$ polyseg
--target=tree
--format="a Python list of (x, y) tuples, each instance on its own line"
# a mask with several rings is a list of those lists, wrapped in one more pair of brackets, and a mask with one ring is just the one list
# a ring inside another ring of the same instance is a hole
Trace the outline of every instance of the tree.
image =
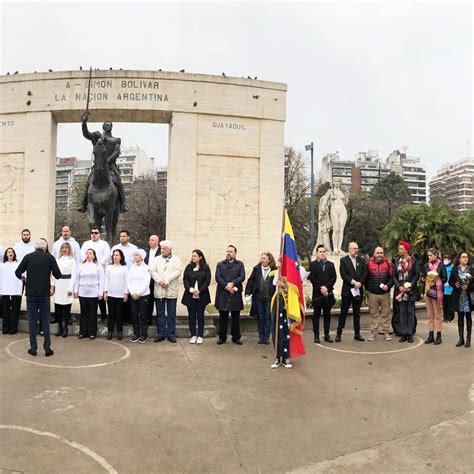
[(309, 230), (310, 214), (310, 201), (309, 190), (310, 186), (306, 174), (306, 170), (302, 154), (297, 152), (293, 148), (289, 147), (285, 149), (285, 169), (284, 206), (287, 211), (292, 224), (298, 249), (301, 255), (309, 258), (311, 250)]
[(473, 218), (470, 214), (466, 215), (455, 213), (449, 208), (445, 199), (436, 199), (430, 205), (424, 204), (406, 204), (397, 211), (383, 232), (382, 239), (385, 247), (395, 255), (400, 240), (406, 240), (410, 242), (414, 253), (425, 255), (429, 248), (434, 247), (442, 252), (455, 253), (465, 250), (471, 253), (474, 249), (474, 237), (471, 227), (466, 227), (466, 221)]
[(402, 177), (391, 171), (389, 174), (378, 181), (374, 186), (370, 194), (371, 198), (383, 202), (386, 209), (387, 218), (385, 223), (388, 223), (397, 209), (404, 204), (411, 202), (411, 193)]
[(148, 179), (135, 179), (131, 191), (127, 197), (127, 204), (130, 212), (120, 215), (118, 229), (126, 229), (130, 232), (133, 243), (142, 248), (148, 246), (148, 239), (150, 235), (156, 234), (163, 238), (166, 231), (166, 184), (156, 180)]
[(372, 198), (366, 193), (359, 192), (355, 193), (351, 193), (348, 208), (348, 220), (345, 233), (344, 244), (344, 248), (347, 248), (348, 243), (353, 241), (358, 243), (361, 253), (371, 255), (376, 247), (380, 245), (380, 235), (384, 225), (386, 224), (385, 208), (382, 202)]

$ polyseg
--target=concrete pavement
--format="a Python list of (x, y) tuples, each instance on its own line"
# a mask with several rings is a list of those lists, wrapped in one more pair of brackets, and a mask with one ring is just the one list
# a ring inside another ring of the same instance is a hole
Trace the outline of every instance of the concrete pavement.
[[(273, 355), (271, 346), (258, 346), (255, 332), (245, 333), (242, 347), (229, 343), (219, 347), (210, 338), (201, 346), (191, 345), (183, 338), (176, 344), (162, 343), (133, 344), (128, 341), (116, 342), (53, 338), (54, 357), (45, 358), (42, 350), (36, 358), (27, 355), (27, 335), (0, 336), (0, 472), (96, 473), (103, 472), (138, 473), (171, 472), (389, 472), (470, 472), (474, 464), (473, 453), (474, 382), (472, 349), (454, 347), (457, 337), (456, 324), (446, 325), (441, 346), (425, 346), (419, 338), (411, 345), (394, 341), (355, 342), (348, 330), (341, 344), (314, 345), (309, 329), (305, 335), (308, 356), (294, 360), (294, 369), (269, 369)], [(427, 323), (419, 320), (418, 335), (425, 336)]]

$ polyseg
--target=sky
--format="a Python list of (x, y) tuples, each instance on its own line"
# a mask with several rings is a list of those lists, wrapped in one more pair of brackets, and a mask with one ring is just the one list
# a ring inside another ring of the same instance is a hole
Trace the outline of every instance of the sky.
[[(471, 3), (435, 2), (390, 3), (386, 2), (290, 2), (92, 2), (11, 2), (1, 1), (1, 73), (69, 70), (81, 67), (176, 71), (185, 68), (187, 72), (244, 77), (257, 75), (259, 79), (286, 83), (288, 87), (285, 144), (303, 152), (306, 144), (315, 142), (315, 169), (324, 155), (338, 151), (341, 158), (352, 159), (357, 152), (375, 149), (384, 157), (394, 150), (406, 145), (408, 155), (421, 157), (430, 177), (444, 164), (472, 156), (473, 126), (472, 108), (473, 50), (472, 38), (473, 8)], [(167, 162), (167, 125), (115, 123), (113, 135), (121, 137), (124, 146), (140, 146), (162, 166)], [(58, 132), (58, 156), (75, 156), (85, 159), (90, 155), (90, 143), (83, 139), (79, 124), (62, 124)]]

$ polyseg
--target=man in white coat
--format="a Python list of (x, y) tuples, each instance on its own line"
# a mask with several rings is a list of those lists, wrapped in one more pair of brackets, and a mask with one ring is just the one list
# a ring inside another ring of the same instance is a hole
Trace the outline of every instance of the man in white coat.
[[(97, 227), (92, 227), (90, 233), (91, 231), (91, 239), (83, 243), (81, 249), (81, 261), (85, 261), (85, 256), (88, 249), (92, 249), (95, 251), (98, 262), (102, 265), (105, 274), (106, 266), (111, 262), (110, 255), (110, 247), (107, 241), (101, 239), (100, 229)], [(100, 309), (102, 322), (107, 316), (106, 302), (102, 299), (100, 299), (98, 304)]]
[(71, 236), (71, 231), (70, 226), (66, 225), (62, 227), (61, 236), (58, 240), (54, 242), (51, 254), (57, 259), (60, 257), (59, 252), (61, 245), (66, 242), (70, 244), (74, 254), (74, 258), (78, 266), (81, 261), (81, 253), (79, 243)]
[[(182, 270), (182, 266), (180, 258), (172, 254), (172, 242), (164, 239), (161, 243), (161, 257), (156, 257), (149, 265), (151, 277), (154, 281), (154, 295), (156, 304), (157, 320), (157, 336), (153, 342), (160, 342), (166, 339), (172, 343), (176, 343), (176, 310), (178, 294), (179, 282)], [(165, 308), (167, 313), (165, 316)]]

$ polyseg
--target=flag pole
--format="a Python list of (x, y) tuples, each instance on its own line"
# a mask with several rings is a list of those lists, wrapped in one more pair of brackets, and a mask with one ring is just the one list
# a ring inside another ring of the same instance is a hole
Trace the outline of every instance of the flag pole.
[(277, 358), (278, 352), (278, 330), (279, 322), (280, 300), (280, 296), (281, 290), (280, 286), (281, 276), (281, 267), (283, 259), (284, 241), (285, 212), (285, 208), (283, 206), (282, 215), (282, 219), (280, 239), (280, 250), (278, 272), (278, 280), (277, 297), (275, 319), (275, 359)]

